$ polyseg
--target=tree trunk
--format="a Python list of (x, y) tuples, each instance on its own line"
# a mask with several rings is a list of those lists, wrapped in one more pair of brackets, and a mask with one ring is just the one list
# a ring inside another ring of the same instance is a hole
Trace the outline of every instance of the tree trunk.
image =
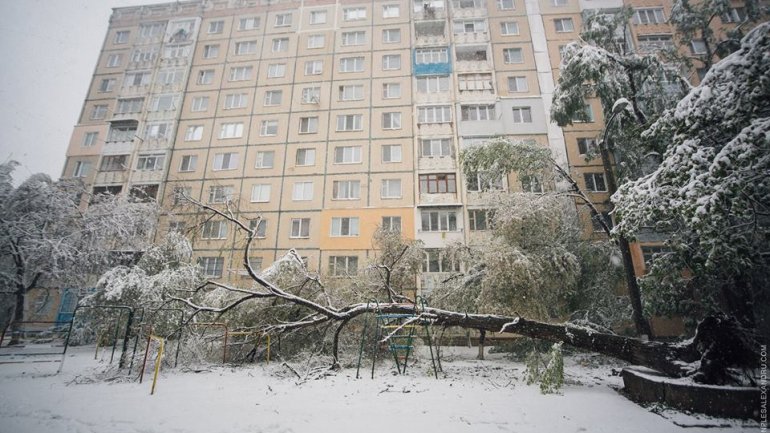
[(14, 308), (14, 312), (10, 327), (11, 331), (11, 337), (9, 345), (16, 345), (20, 344), (21, 338), (21, 331), (23, 327), (22, 323), (24, 320), (25, 296), (26, 295), (24, 289), (20, 289), (15, 292), (16, 303)]
[(486, 330), (484, 329), (480, 329), (479, 332), (480, 332), (478, 348), (478, 354), (477, 359), (482, 360), (484, 360), (484, 350), (485, 344)]

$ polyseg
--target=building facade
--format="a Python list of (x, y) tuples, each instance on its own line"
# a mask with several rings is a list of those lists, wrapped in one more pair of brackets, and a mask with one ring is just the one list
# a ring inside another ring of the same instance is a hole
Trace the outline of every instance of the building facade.
[[(418, 285), (426, 292), (457, 267), (442, 258), (440, 249), (451, 242), (483, 243), (488, 235), (489, 189), (540, 192), (546, 186), (536, 179), (518, 179), (514, 173), (499, 182), (464, 178), (457, 157), (462, 147), (498, 136), (532, 140), (551, 150), (556, 161), (569, 169), (598, 203), (608, 200), (601, 162), (584, 157), (604, 128), (599, 101), (587, 101), (591, 121), (560, 128), (549, 120), (551, 97), (558, 78), (561, 48), (578, 37), (584, 14), (599, 9), (616, 10), (624, 5), (618, 0), (311, 0), (301, 1), (203, 0), (114, 9), (96, 70), (68, 151), (63, 177), (80, 177), (96, 192), (127, 193), (160, 201), (166, 211), (159, 230), (189, 230), (196, 256), (208, 277), (236, 281), (242, 277), (243, 234), (219, 219), (204, 220), (200, 211), (183, 203), (183, 194), (205, 203), (230, 206), (239, 218), (252, 221), (259, 235), (250, 259), (255, 268), (265, 266), (293, 247), (307, 260), (309, 268), (333, 276), (356, 274), (373, 254), (372, 235), (379, 226), (401, 231), (407, 237), (424, 241), (426, 252), (425, 272)], [(668, 0), (645, 0), (639, 5), (651, 9), (630, 28), (637, 43), (651, 29), (658, 35), (667, 30), (658, 27), (656, 7), (669, 10)]]

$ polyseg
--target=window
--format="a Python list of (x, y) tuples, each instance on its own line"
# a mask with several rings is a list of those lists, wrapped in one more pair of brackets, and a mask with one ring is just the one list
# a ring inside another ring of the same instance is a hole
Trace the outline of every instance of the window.
[(364, 69), (364, 57), (349, 57), (345, 58), (340, 58), (340, 72), (346, 73), (349, 72), (362, 72)]
[(212, 84), (215, 72), (213, 69), (211, 70), (203, 70), (199, 71), (197, 80), (197, 84), (201, 85), (205, 85)]
[(318, 133), (318, 117), (301, 117), (299, 124), (299, 134)]
[(645, 25), (650, 24), (661, 24), (665, 22), (665, 17), (664, 12), (662, 8), (647, 8), (643, 9), (635, 9), (634, 14), (632, 19), (633, 23), (637, 25), (641, 24)]
[(421, 230), (425, 232), (438, 231), (457, 231), (458, 228), (457, 223), (457, 215), (455, 210), (433, 210), (429, 211), (421, 211)]
[(355, 8), (345, 8), (343, 11), (343, 18), (345, 21), (360, 20), (366, 19), (366, 8), (360, 7)]
[(307, 201), (312, 200), (313, 196), (313, 182), (309, 181), (303, 182), (295, 182), (293, 186), (292, 196), (292, 200), (297, 201)]
[(302, 89), (302, 104), (318, 104), (320, 100), (320, 87), (307, 87)]
[(116, 82), (117, 81), (113, 78), (109, 79), (102, 79), (100, 84), (99, 87), (99, 92), (111, 92), (113, 89)]
[(122, 61), (122, 54), (110, 54), (107, 60), (107, 65), (105, 65), (109, 68), (119, 67)]
[(327, 11), (323, 10), (319, 10), (321, 11), (311, 11), (310, 14), (310, 24), (323, 24), (327, 22)]
[(531, 175), (523, 175), (520, 179), (523, 191), (530, 193), (543, 193), (543, 186), (541, 178), (537, 176)]
[(728, 12), (721, 15), (722, 23), (737, 23), (745, 21), (747, 18), (746, 9), (743, 7), (731, 7)]
[(222, 276), (224, 263), (224, 257), (200, 257), (199, 261), (199, 265), (201, 269), (202, 274), (206, 277), (220, 278)]
[(504, 62), (506, 64), (512, 64), (523, 63), (523, 56), (521, 48), (507, 48), (503, 50)]
[(648, 52), (652, 53), (658, 50), (665, 49), (672, 49), (674, 48), (672, 36), (667, 34), (663, 34), (661, 35), (640, 35), (637, 37), (638, 47), (641, 52)]
[(258, 29), (261, 23), (261, 19), (258, 17), (245, 17), (239, 19), (239, 23), (238, 30), (240, 31), (253, 30)]
[(117, 31), (114, 38), (114, 44), (123, 44), (127, 43), (129, 38), (130, 32), (128, 31)]
[(510, 10), (515, 8), (513, 0), (497, 0), (497, 6), (499, 10)]
[(401, 88), (400, 83), (383, 83), (383, 99), (393, 99), (401, 97)]
[(361, 146), (338, 146), (334, 148), (334, 164), (340, 164), (361, 163)]
[(553, 5), (557, 7), (562, 7), (567, 5), (568, 1), (569, 0), (553, 0)]
[(515, 123), (532, 123), (531, 107), (512, 107), (513, 121)]
[(137, 129), (137, 124), (134, 122), (130, 122), (126, 123), (113, 123), (110, 127), (109, 134), (106, 141), (113, 142), (121, 142), (119, 141), (128, 142), (133, 141), (136, 135)]
[(467, 20), (463, 21), (453, 21), (453, 31), (455, 34), (472, 33), (483, 33), (487, 31), (486, 20)]
[(382, 163), (397, 163), (402, 161), (402, 152), (401, 145), (395, 144), (390, 145), (382, 145)]
[(493, 211), (485, 209), (468, 209), (468, 224), (469, 230), (474, 231), (483, 231), (488, 230), (491, 226), (491, 218)]
[(72, 176), (76, 178), (85, 177), (89, 174), (90, 168), (91, 163), (86, 161), (76, 161)]
[(202, 96), (200, 97), (194, 97), (192, 100), (191, 111), (196, 112), (202, 112), (208, 110), (209, 96)]
[(260, 136), (276, 136), (278, 132), (278, 121), (271, 119), (269, 120), (265, 120), (261, 121), (260, 128)]
[(388, 130), (401, 129), (401, 112), (387, 112), (383, 113), (382, 120), (382, 128)]
[(84, 136), (83, 140), (81, 144), (82, 147), (91, 147), (95, 145), (98, 138), (98, 132), (87, 132)]
[(310, 166), (314, 165), (315, 161), (315, 149), (311, 148), (301, 148), (297, 149), (296, 156), (296, 166)]
[(356, 275), (358, 270), (358, 257), (354, 256), (329, 256), (329, 274), (332, 276), (349, 276)]
[(456, 46), (456, 57), (458, 62), (463, 61), (469, 61), (473, 62), (482, 61), (486, 62), (488, 59), (488, 50), (486, 45), (476, 45), (472, 46)]
[(271, 188), (271, 184), (256, 184), (252, 186), (251, 198), (251, 202), (269, 202), (270, 198)]
[(707, 53), (707, 48), (705, 43), (704, 40), (695, 39), (691, 41), (691, 50), (693, 54), (698, 55), (702, 55)]
[(262, 169), (273, 168), (274, 165), (275, 153), (274, 151), (258, 151), (256, 154), (255, 168)]
[(466, 184), (468, 191), (475, 192), (480, 192), (494, 190), (499, 190), (503, 189), (503, 183), (502, 178), (492, 178), (485, 173), (476, 173), (466, 177)]
[(596, 155), (598, 151), (598, 146), (595, 138), (578, 138), (577, 142), (579, 154), (584, 155)]
[(330, 236), (335, 237), (352, 237), (359, 236), (359, 218), (355, 217), (333, 217), (331, 223), (331, 231)]
[(401, 232), (401, 216), (383, 216), (382, 219), (381, 228), (384, 230), (394, 232)]
[(364, 90), (363, 85), (344, 85), (339, 87), (339, 100), (344, 101), (358, 100), (362, 100), (364, 96), (363, 95)]
[(203, 125), (192, 125), (187, 127), (184, 140), (187, 141), (199, 141), (202, 139), (203, 129)]
[(161, 95), (153, 97), (153, 98), (148, 109), (150, 111), (166, 111), (175, 110), (177, 105), (178, 97), (177, 95)]
[[(645, 267), (645, 268), (649, 268), (655, 259), (661, 257), (666, 254), (672, 252), (669, 248), (663, 245), (642, 245), (641, 250)], [(607, 215), (605, 220), (612, 221), (609, 219), (609, 215)]]
[(144, 98), (130, 98), (126, 99), (119, 99), (115, 110), (115, 114), (137, 113), (141, 111), (144, 102)]
[(385, 18), (398, 18), (400, 15), (400, 6), (397, 4), (392, 4), (390, 5), (383, 5), (383, 10), (382, 17)]
[(425, 174), (419, 176), (420, 189), (420, 193), (426, 193), (430, 194), (441, 193), (456, 193), (456, 175), (453, 173), (443, 173), (441, 174)]
[(232, 186), (211, 186), (209, 189), (209, 194), (208, 203), (224, 203), (231, 200), (234, 194), (234, 190)]
[(342, 46), (350, 46), (361, 45), (366, 42), (366, 37), (364, 31), (354, 31), (350, 32), (343, 32), (341, 38), (342, 36)]
[(172, 85), (181, 83), (184, 76), (184, 70), (180, 69), (173, 69), (171, 70), (163, 70), (159, 71), (156, 81), (157, 84), (166, 85)]
[(235, 123), (224, 123), (221, 125), (219, 137), (220, 139), (239, 138), (243, 136), (243, 122), (237, 122)]
[(275, 20), (275, 27), (283, 27), (290, 26), (292, 23), (292, 14), (290, 13), (281, 13), (276, 15)]
[(267, 74), (268, 78), (276, 78), (285, 76), (286, 65), (284, 64), (271, 64), (269, 65), (268, 66), (268, 70)]
[(399, 70), (401, 67), (401, 57), (399, 53), (394, 55), (383, 55), (383, 62), (382, 66), (383, 70)]
[(224, 102), (224, 109), (228, 110), (233, 109), (243, 108), (247, 106), (248, 100), (247, 101), (248, 95), (247, 93), (240, 93), (236, 94), (226, 94)]
[(318, 48), (323, 48), (325, 45), (325, 37), (322, 33), (321, 35), (310, 35), (308, 38), (307, 46), (309, 49)]
[(322, 74), (323, 70), (323, 60), (313, 60), (305, 62), (305, 67), (304, 71), (305, 75), (318, 75)]
[(203, 57), (206, 59), (210, 59), (217, 58), (219, 54), (220, 45), (216, 44), (217, 45), (205, 45), (204, 48), (203, 53)]
[(508, 77), (508, 90), (513, 93), (518, 92), (528, 92), (528, 84), (527, 80), (525, 76), (514, 76), (512, 77)]
[(142, 38), (149, 38), (159, 36), (165, 31), (165, 23), (161, 22), (157, 22), (153, 23), (148, 23), (140, 25), (139, 33)]
[(554, 19), (554, 23), (556, 32), (570, 32), (574, 31), (574, 26), (573, 22), (571, 18), (561, 18), (559, 19)]
[(382, 32), (382, 39), (383, 43), (399, 43), (401, 40), (401, 34), (400, 29), (384, 29)]
[(198, 159), (197, 155), (185, 155), (181, 158), (179, 170), (181, 172), (190, 172), (196, 170), (197, 160)]
[[(249, 226), (250, 230), (255, 230), (255, 238), (265, 238), (267, 229), (267, 220), (261, 218), (259, 219), (249, 220)], [(250, 262), (253, 268), (258, 268), (252, 263), (254, 263), (252, 258), (249, 258)], [(259, 266), (261, 269), (261, 260)]]
[[(174, 205), (178, 205), (183, 203), (187, 201), (192, 194), (192, 187), (179, 186), (175, 186), (172, 191), (172, 197)], [(181, 231), (184, 227), (183, 223), (180, 228), (179, 221), (175, 221), (170, 223), (175, 225), (174, 229), (169, 231)]]
[(104, 119), (107, 115), (107, 106), (105, 105), (94, 105), (94, 107), (91, 111), (91, 120), (99, 120)]
[(231, 67), (229, 77), (229, 81), (239, 81), (250, 80), (253, 69), (253, 66), (239, 66), (237, 67)]
[(417, 77), (417, 89), (418, 93), (434, 93), (447, 92), (449, 91), (450, 81), (448, 76), (426, 76), (424, 77)]
[(211, 21), (210, 23), (209, 21), (208, 33), (211, 34), (218, 34), (223, 32), (224, 26), (224, 21)]
[(334, 181), (333, 184), (332, 198), (335, 200), (356, 200), (360, 199), (360, 181), (356, 180), (348, 180), (346, 181)]
[(238, 158), (238, 154), (233, 152), (228, 153), (219, 153), (215, 154), (213, 166), (213, 170), (232, 170), (237, 168)]
[(358, 131), (362, 130), (362, 114), (352, 114), (348, 115), (337, 115), (337, 131)]
[(517, 22), (501, 22), (501, 31), (502, 35), (519, 35), (519, 27)]
[(151, 81), (151, 74), (146, 71), (141, 71), (137, 72), (127, 72), (123, 83), (123, 87), (128, 88), (136, 86), (143, 86), (148, 85)]
[(100, 167), (100, 171), (123, 171), (127, 169), (127, 163), (128, 155), (111, 155), (107, 156), (103, 156)]
[(257, 41), (253, 40), (251, 41), (247, 41), (237, 42), (235, 45), (235, 55), (242, 55), (253, 54), (257, 52)]
[(402, 197), (401, 179), (383, 179), (381, 185), (381, 199), (397, 199)]
[(420, 145), (421, 157), (445, 157), (452, 156), (452, 152), (451, 139), (447, 138), (441, 139), (422, 139)]
[(272, 41), (272, 52), (284, 52), (288, 50), (289, 44), (289, 38), (274, 38)]
[(606, 192), (607, 190), (604, 175), (603, 173), (584, 173), (584, 182), (585, 180), (587, 190), (593, 192)]
[(310, 218), (292, 218), (291, 221), (291, 229), (290, 238), (309, 238), (309, 234)]
[(139, 155), (136, 159), (136, 169), (140, 171), (152, 171), (163, 170), (163, 161), (167, 158), (163, 155)]
[(592, 106), (590, 104), (586, 103), (583, 110), (576, 113), (575, 114), (572, 119), (572, 122), (578, 123), (579, 122), (594, 122), (594, 118)]
[(464, 121), (496, 120), (496, 118), (494, 105), (465, 105), (461, 107), (461, 114), (463, 122)]
[(167, 122), (155, 122), (151, 123), (148, 123), (145, 129), (145, 139), (163, 139), (167, 137), (171, 130), (171, 124)]
[(443, 251), (436, 249), (425, 250), (425, 260), (423, 263), (423, 272), (432, 273), (437, 273), (460, 272), (459, 263), (455, 261), (450, 261), (449, 257)]
[(228, 227), (226, 222), (221, 220), (209, 220), (204, 223), (202, 229), (202, 239), (224, 239), (227, 237)]
[(280, 105), (282, 101), (282, 90), (270, 90), (265, 92), (264, 101), (264, 106), (269, 106)]
[[(131, 62), (154, 62), (158, 55), (158, 47), (150, 48), (137, 49), (132, 52), (131, 57)], [(170, 57), (169, 55), (164, 57)]]
[(423, 64), (448, 63), (448, 48), (423, 48), (421, 49), (415, 49), (415, 64)]
[(452, 121), (451, 108), (450, 106), (429, 106), (427, 107), (418, 107), (418, 123), (422, 124), (441, 123), (448, 123)]

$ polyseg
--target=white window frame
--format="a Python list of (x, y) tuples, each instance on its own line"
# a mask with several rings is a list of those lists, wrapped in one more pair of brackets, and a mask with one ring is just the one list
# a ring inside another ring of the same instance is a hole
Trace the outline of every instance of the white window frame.
[(358, 217), (332, 217), (330, 233), (330, 237), (358, 237), (360, 234), (360, 221)]
[(319, 118), (316, 116), (307, 116), (305, 117), (300, 117), (299, 122), (299, 129), (298, 134), (311, 134), (318, 133), (319, 122)]
[(255, 161), (255, 169), (269, 169), (274, 168), (275, 160), (275, 151), (271, 150), (269, 151), (257, 151)]
[(260, 127), (259, 136), (277, 136), (278, 132), (278, 128), (279, 124), (277, 119), (265, 119), (260, 122)]
[(382, 56), (382, 69), (386, 71), (389, 70), (401, 70), (401, 54), (386, 54)]
[(206, 59), (214, 59), (218, 57), (219, 55), (220, 45), (218, 44), (209, 44), (204, 46), (203, 53), (203, 58)]
[(247, 107), (248, 103), (248, 93), (235, 93), (231, 94), (225, 94), (223, 109), (227, 110), (243, 108)]
[(292, 25), (293, 18), (293, 14), (291, 13), (280, 13), (275, 15), (275, 27), (287, 27)]
[(282, 104), (282, 99), (283, 93), (281, 89), (277, 90), (266, 90), (264, 97), (263, 106), (276, 106)]
[(289, 48), (289, 44), (290, 42), (288, 37), (282, 37), (278, 38), (273, 38), (271, 45), (271, 53), (283, 52), (287, 52)]
[(192, 98), (191, 105), (191, 112), (204, 112), (208, 110), (209, 96), (198, 96)]
[[(423, 157), (432, 158), (449, 157), (453, 156), (452, 138), (433, 138), (431, 139), (420, 139), (420, 156)], [(427, 149), (430, 152), (426, 152)]]
[(513, 123), (521, 124), (526, 123), (532, 123), (532, 111), (531, 107), (512, 107), (513, 119)]
[(325, 34), (316, 34), (314, 35), (309, 35), (307, 41), (307, 49), (314, 49), (323, 48), (325, 45)]
[(228, 139), (239, 138), (243, 137), (244, 126), (243, 122), (227, 122), (221, 124), (220, 128), (219, 139)]
[(75, 166), (73, 170), (72, 177), (77, 178), (81, 178), (87, 176), (90, 170), (91, 164), (89, 161), (76, 161)]
[(214, 185), (209, 187), (209, 192), (208, 203), (216, 204), (217, 203), (225, 203), (233, 199), (234, 192), (234, 188), (231, 186)]
[(365, 20), (367, 16), (367, 11), (365, 7), (351, 7), (343, 9), (343, 20), (346, 21)]
[(302, 104), (318, 104), (320, 101), (320, 87), (314, 86), (316, 87), (306, 87), (302, 89), (301, 100), (302, 98)]
[(209, 85), (213, 83), (214, 78), (215, 74), (215, 70), (211, 69), (202, 70), (198, 71), (198, 76), (196, 82), (199, 85)]
[(418, 124), (431, 124), (452, 123), (452, 106), (446, 105), (436, 105), (434, 106), (424, 106), (418, 107)]
[(395, 82), (391, 82), (389, 83), (383, 83), (383, 99), (396, 99), (401, 97), (401, 83)]
[(340, 58), (340, 64), (339, 73), (348, 73), (363, 72), (365, 64), (365, 56), (357, 56), (355, 57), (346, 57)]
[(286, 63), (277, 63), (275, 64), (268, 64), (267, 78), (280, 78), (285, 76), (286, 70)]
[(309, 22), (311, 25), (324, 24), (327, 22), (327, 16), (328, 14), (326, 10), (318, 10), (310, 12)]
[(348, 85), (343, 85), (339, 86), (339, 101), (356, 101), (364, 99), (364, 86), (361, 84), (350, 84)]
[(360, 200), (361, 186), (360, 180), (336, 180), (332, 182), (332, 200)]
[(241, 17), (239, 20), (238, 31), (244, 31), (255, 30), (259, 28), (261, 24), (261, 17), (252, 16), (250, 17)]
[(362, 161), (362, 146), (336, 146), (334, 149), (334, 154), (333, 156), (334, 164), (360, 164)]
[(366, 44), (366, 31), (353, 31), (343, 32), (341, 35), (341, 46), (358, 46)]
[(385, 130), (397, 130), (402, 129), (402, 112), (383, 112), (382, 115), (382, 128)]
[(526, 76), (507, 76), (508, 91), (511, 93), (523, 93), (529, 91), (528, 86), (528, 81)]
[(501, 34), (504, 36), (516, 36), (520, 35), (520, 29), (517, 21), (509, 21), (500, 23), (501, 27)]
[(398, 199), (402, 198), (402, 182), (400, 178), (394, 179), (382, 179), (381, 184), (380, 194), (381, 199)]
[(203, 133), (204, 127), (203, 125), (189, 125), (186, 130), (185, 134), (184, 141), (198, 141), (202, 140)]
[[(606, 179), (604, 173), (596, 172), (590, 173), (583, 173), (584, 181), (586, 185), (586, 190), (590, 192), (608, 192)], [(603, 185), (603, 189), (598, 189), (597, 178), (601, 178)]]
[(323, 60), (310, 60), (305, 62), (304, 73), (306, 76), (317, 75), (321, 75), (323, 72)]
[(524, 63), (524, 58), (523, 49), (519, 47), (512, 47), (503, 49), (504, 64), (520, 64)]
[(402, 146), (399, 144), (385, 144), (387, 145), (382, 145), (381, 149), (382, 163), (398, 163), (402, 162)]
[(223, 32), (224, 28), (224, 21), (222, 20), (219, 20), (215, 21), (210, 21), (209, 24), (207, 31), (208, 34), (220, 34)]
[(292, 191), (292, 201), (311, 201), (313, 198), (313, 192), (314, 186), (312, 181), (298, 181), (293, 184)]
[(253, 203), (265, 203), (270, 201), (271, 191), (271, 184), (253, 184), (252, 188), (250, 200)]
[(221, 278), (223, 274), (224, 266), (224, 257), (199, 257), (199, 265), (201, 269), (201, 273), (206, 277), (212, 278)]
[(401, 28), (391, 28), (389, 29), (382, 29), (382, 42), (386, 44), (393, 43), (401, 43)]
[(84, 134), (83, 139), (81, 145), (81, 147), (91, 147), (95, 146), (98, 139), (99, 133), (100, 132), (89, 131)]
[(226, 239), (228, 232), (228, 225), (226, 221), (222, 220), (209, 220), (205, 221), (201, 229), (201, 239), (207, 239), (211, 240), (222, 239)]
[(245, 66), (234, 66), (230, 68), (228, 80), (231, 82), (240, 81), (245, 81), (250, 80), (253, 72), (253, 65), (247, 65)]
[(213, 164), (213, 171), (219, 171), (234, 170), (238, 168), (238, 152), (225, 152), (223, 153), (216, 153), (214, 157)]
[(315, 165), (315, 160), (316, 148), (298, 148), (296, 152), (295, 161), (295, 166), (311, 166)]
[(400, 18), (400, 4), (387, 4), (382, 6), (382, 16), (384, 19), (393, 18)]
[(345, 114), (337, 116), (336, 129), (337, 132), (363, 131), (363, 114)]
[(292, 218), (291, 221), (290, 233), (289, 238), (310, 238), (310, 218)]
[(555, 31), (558, 33), (566, 33), (574, 31), (574, 23), (571, 17), (565, 18), (557, 18), (553, 20), (554, 24)]
[(180, 163), (178, 171), (181, 172), (194, 172), (197, 166), (198, 155), (183, 155), (180, 160)]

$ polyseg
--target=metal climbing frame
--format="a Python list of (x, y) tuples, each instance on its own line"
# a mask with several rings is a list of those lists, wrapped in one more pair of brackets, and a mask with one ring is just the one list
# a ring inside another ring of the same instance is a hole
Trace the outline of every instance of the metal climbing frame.
[[(416, 335), (416, 329), (421, 326), (425, 332), (430, 351), (434, 376), (438, 379), (438, 372), (436, 358), (433, 348), (433, 341), (430, 330), (431, 321), (421, 317), (420, 308), (424, 311), (427, 304), (423, 298), (417, 296), (412, 313), (383, 313), (377, 300), (367, 302), (367, 310), (371, 302), (375, 304), (376, 331), (373, 352), (371, 377), (374, 378), (377, 355), (381, 343), (388, 342), (388, 348), (393, 357), (399, 374), (405, 374), (409, 358), (414, 349), (414, 339)], [(359, 378), (360, 369), (368, 322), (368, 317), (365, 317), (360, 344), (356, 378)], [(383, 338), (384, 331), (388, 331), (387, 335)]]
[(115, 338), (110, 359), (110, 364), (113, 360), (118, 339), (120, 326), (119, 325), (124, 312), (128, 312), (126, 323), (121, 355), (119, 361), (119, 368), (124, 368), (126, 353), (129, 347), (130, 335), (130, 331), (134, 316), (134, 309), (128, 306), (96, 305), (91, 306), (87, 305), (77, 305), (73, 311), (72, 318), (69, 323), (68, 329), (61, 360), (57, 373), (62, 371), (63, 366), (71, 335), (72, 328), (77, 316), (78, 310), (87, 309), (121, 310), (116, 321)]

